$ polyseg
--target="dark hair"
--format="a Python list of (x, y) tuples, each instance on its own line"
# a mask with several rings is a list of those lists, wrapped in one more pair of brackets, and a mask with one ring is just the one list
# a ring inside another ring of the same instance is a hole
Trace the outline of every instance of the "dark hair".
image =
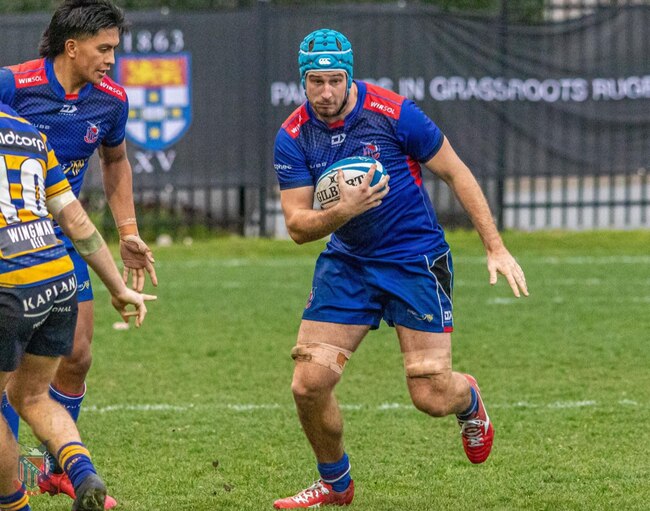
[(53, 58), (64, 52), (66, 40), (73, 38), (85, 38), (94, 36), (102, 29), (118, 28), (120, 35), (125, 31), (126, 27), (123, 11), (109, 0), (64, 0), (55, 11), (48, 26), (42, 34), (39, 46), (39, 53), (41, 57)]

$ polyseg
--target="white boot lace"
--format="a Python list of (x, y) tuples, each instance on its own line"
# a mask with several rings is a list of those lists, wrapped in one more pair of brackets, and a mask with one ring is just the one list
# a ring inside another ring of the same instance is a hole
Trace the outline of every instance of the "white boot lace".
[(293, 497), (292, 498), (296, 503), (300, 503), (302, 504), (310, 502), (310, 499), (315, 499), (321, 494), (325, 495), (329, 494), (329, 490), (324, 486), (320, 480), (315, 482), (312, 486), (302, 491)]
[(461, 434), (467, 441), (469, 447), (482, 447), (484, 444), (484, 435), (487, 431), (489, 427), (489, 422), (476, 418), (463, 421), (459, 421), (461, 424)]

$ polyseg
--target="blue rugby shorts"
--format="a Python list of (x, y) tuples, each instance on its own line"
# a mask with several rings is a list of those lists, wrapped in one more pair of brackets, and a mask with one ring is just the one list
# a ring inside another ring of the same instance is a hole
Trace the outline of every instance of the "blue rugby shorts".
[(307, 320), (345, 324), (370, 325), (371, 329), (378, 328), (382, 318), (390, 326), (399, 325), (415, 330), (438, 333), (453, 331), (452, 295), (453, 285), (453, 265), (450, 251), (417, 257), (409, 261), (362, 258), (328, 249), (319, 256), (316, 265), (310, 295), (302, 317)]

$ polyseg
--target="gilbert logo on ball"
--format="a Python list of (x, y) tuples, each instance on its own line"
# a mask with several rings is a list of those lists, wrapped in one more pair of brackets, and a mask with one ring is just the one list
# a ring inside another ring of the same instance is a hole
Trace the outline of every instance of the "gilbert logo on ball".
[(358, 156), (353, 156), (341, 160), (329, 166), (319, 178), (316, 184), (315, 195), (317, 201), (324, 210), (334, 205), (339, 199), (339, 189), (337, 181), (337, 173), (339, 169), (343, 171), (343, 175), (345, 182), (353, 186), (357, 186), (361, 184), (365, 176), (373, 165), (376, 165), (376, 170), (370, 185), (375, 186), (385, 174), (385, 170), (381, 162), (370, 157)]

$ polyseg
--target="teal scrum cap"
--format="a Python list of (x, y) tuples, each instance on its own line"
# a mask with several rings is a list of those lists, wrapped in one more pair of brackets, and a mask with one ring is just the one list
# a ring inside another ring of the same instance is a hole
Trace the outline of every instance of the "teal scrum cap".
[(348, 91), (351, 86), (353, 78), (353, 53), (351, 45), (347, 38), (339, 32), (331, 29), (319, 29), (306, 36), (300, 45), (298, 61), (302, 85), (305, 89), (305, 76), (310, 71), (343, 70), (347, 75), (347, 85)]

